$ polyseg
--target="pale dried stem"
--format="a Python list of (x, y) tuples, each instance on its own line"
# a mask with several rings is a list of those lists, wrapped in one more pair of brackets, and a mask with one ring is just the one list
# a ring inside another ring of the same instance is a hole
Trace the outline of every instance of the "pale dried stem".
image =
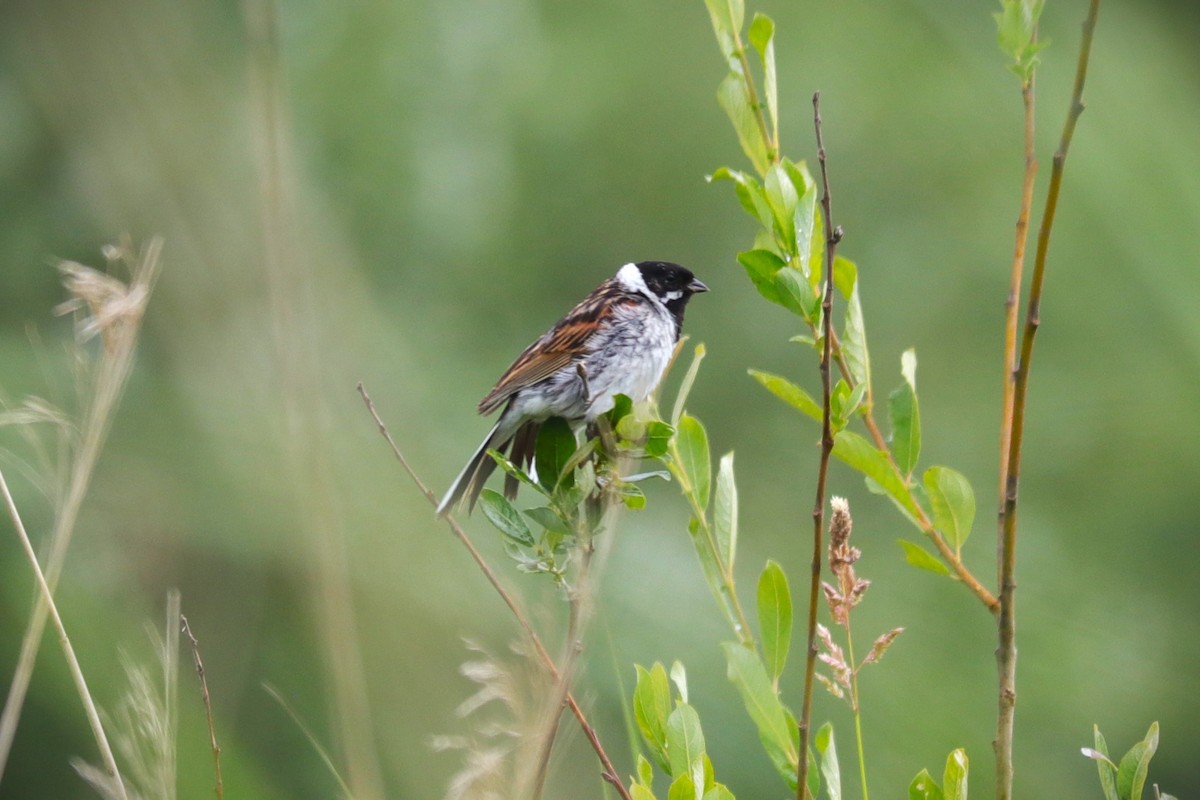
[(98, 711), (54, 600), (52, 591), (41, 568), (2, 471), (0, 471), (0, 494), (34, 573), (42, 601), (46, 606), (53, 626), (56, 632), (73, 681), (80, 696), (89, 723), (116, 796), (124, 799), (128, 796), (113, 753), (104, 730)]

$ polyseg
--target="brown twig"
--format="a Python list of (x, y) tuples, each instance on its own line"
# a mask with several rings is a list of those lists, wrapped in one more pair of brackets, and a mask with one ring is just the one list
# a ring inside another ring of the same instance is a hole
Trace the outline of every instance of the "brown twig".
[[(1019, 304), (1036, 172), (1038, 167), (1035, 151), (1035, 104), (1034, 79), (1032, 74), (1022, 85), (1022, 97), (1024, 113), (1024, 174), (1020, 208), (1016, 224), (1016, 240), (1011, 270), (1009, 291), (1005, 301), (1005, 321), (1003, 393), (998, 496), (1003, 500), (1007, 479), (1014, 393), (1014, 382), (1017, 358)], [(998, 580), (1000, 559), (997, 558)]]
[(216, 797), (220, 800), (224, 799), (222, 774), (220, 763), (221, 750), (216, 736), (210, 695), (206, 679), (206, 673), (200, 654), (198, 641), (191, 629), (186, 616), (181, 613), (179, 619), (181, 630), (188, 638), (201, 690), (202, 698), (205, 710), (215, 774), (215, 789)]
[(826, 241), (823, 310), (823, 337), (820, 370), (822, 386), (822, 433), (816, 495), (812, 513), (813, 525), (813, 551), (811, 570), (804, 693), (799, 728), (799, 752), (797, 774), (797, 800), (804, 800), (807, 795), (808, 757), (812, 700), (817, 652), (817, 611), (820, 594), (820, 577), (824, 551), (823, 539), (824, 511), (828, 466), (834, 443), (831, 418), (831, 371), (833, 330), (832, 323), (832, 310), (834, 290), (833, 272), (836, 247), (842, 237), (841, 229), (832, 225), (830, 193), (819, 104), (820, 91), (813, 94), (814, 121), (817, 149), (823, 185), (822, 203)]
[[(897, 464), (886, 439), (875, 420), (870, 396), (864, 400), (863, 422), (876, 448), (883, 453), (891, 469), (909, 493), (912, 507), (916, 509), (916, 524), (934, 545), (942, 559), (960, 581), (994, 614), (998, 613), (999, 601), (973, 574), (955, 551), (945, 540), (914, 495), (906, 477)], [(833, 357), (841, 375), (851, 389), (855, 387), (855, 381), (847, 363), (835, 330), (831, 334)]]
[(996, 756), (996, 783), (998, 800), (1011, 800), (1013, 779), (1012, 746), (1016, 699), (1015, 680), (1017, 654), (1015, 612), (1015, 557), (1018, 491), (1028, 384), (1035, 337), (1040, 323), (1040, 304), (1042, 296), (1048, 247), (1060, 193), (1065, 162), (1076, 124), (1084, 108), (1082, 98), (1100, 0), (1091, 0), (1088, 14), (1084, 22), (1071, 101), (1058, 148), (1055, 154), (1038, 239), (1019, 360), (1014, 373), (1014, 397), (1008, 460), (1008, 469), (1000, 522), (1000, 611), (998, 625), (998, 711), (997, 736), (994, 744)]
[[(552, 680), (557, 682), (562, 679), (560, 671), (533, 628), (527, 616), (459, 524), (451, 514), (446, 514), (442, 518), (456, 537), (461, 542), (493, 588), (497, 592), (533, 645), (538, 657)], [(601, 777), (615, 789), (623, 800), (632, 800), (615, 767), (603, 747), (596, 732), (571, 692), (567, 691), (565, 702), (572, 712), (602, 765)], [(439, 500), (420, 478), (402, 453), (376, 409), (362, 382), (358, 382), (357, 389), (380, 433), (388, 444), (393, 454), (410, 478), (435, 509)]]

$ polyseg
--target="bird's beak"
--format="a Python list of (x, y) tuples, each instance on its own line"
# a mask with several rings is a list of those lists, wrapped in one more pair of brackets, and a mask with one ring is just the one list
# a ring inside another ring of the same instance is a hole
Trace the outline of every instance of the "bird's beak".
[(709, 288), (704, 283), (697, 279), (693, 279), (687, 286), (688, 291), (692, 293), (700, 293), (709, 291)]

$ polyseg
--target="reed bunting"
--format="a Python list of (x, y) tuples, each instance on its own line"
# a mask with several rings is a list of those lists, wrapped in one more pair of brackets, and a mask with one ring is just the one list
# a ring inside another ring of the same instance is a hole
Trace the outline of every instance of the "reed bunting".
[[(692, 295), (709, 289), (685, 267), (669, 262), (647, 261), (623, 265), (613, 277), (603, 282), (547, 332), (525, 349), (478, 405), (478, 412), (487, 415), (503, 406), (500, 417), (438, 505), (439, 516), (465, 498), (471, 510), (496, 463), (487, 451), (491, 448), (503, 453), (511, 446), (510, 461), (523, 466), (531, 461), (540, 424), (554, 415), (572, 422), (590, 422), (613, 407), (615, 394), (627, 395), (636, 402), (647, 399), (660, 381), (680, 335), (686, 305)], [(509, 479), (505, 487), (506, 497), (515, 498), (517, 481)]]

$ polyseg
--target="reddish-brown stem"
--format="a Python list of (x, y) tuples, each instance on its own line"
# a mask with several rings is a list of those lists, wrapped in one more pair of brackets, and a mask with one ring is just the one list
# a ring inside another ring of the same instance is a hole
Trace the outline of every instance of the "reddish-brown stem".
[(816, 494), (812, 513), (813, 541), (810, 582), (804, 691), (801, 714), (799, 721), (799, 748), (797, 774), (797, 800), (803, 800), (807, 797), (808, 759), (813, 688), (817, 650), (816, 638), (817, 612), (820, 593), (820, 578), (824, 547), (823, 543), (824, 511), (828, 466), (834, 443), (831, 419), (831, 371), (833, 331), (832, 310), (834, 289), (833, 270), (836, 247), (842, 236), (841, 230), (832, 225), (830, 193), (819, 103), (820, 91), (813, 94), (815, 135), (823, 186), (822, 203), (826, 239), (822, 328), (823, 336), (820, 370), (822, 386), (822, 434)]
[(1040, 322), (1040, 306), (1043, 290), (1047, 252), (1061, 188), (1065, 161), (1078, 119), (1084, 108), (1082, 98), (1100, 0), (1091, 0), (1088, 15), (1084, 22), (1071, 102), (1053, 164), (1038, 238), (1019, 360), (1016, 365), (1013, 382), (1013, 405), (1004, 496), (999, 522), (1000, 536), (1000, 581), (997, 660), (998, 670), (998, 709), (997, 736), (994, 743), (996, 758), (996, 791), (998, 800), (1011, 800), (1013, 793), (1013, 738), (1016, 698), (1015, 680), (1017, 659), (1015, 611), (1015, 559), (1018, 491), (1028, 384), (1035, 338)]
[[(468, 552), (493, 588), (501, 598), (531, 642), (539, 659), (552, 681), (557, 683), (562, 680), (562, 674), (535, 631), (527, 616), (459, 524), (451, 514), (446, 514), (443, 519)], [(617, 771), (602, 745), (596, 732), (571, 692), (567, 691), (564, 699), (602, 765), (601, 778), (612, 786), (623, 800), (632, 800)], [(400, 450), (378, 413), (364, 386), (360, 381), (357, 389), (378, 429), (404, 470), (433, 507), (437, 508), (438, 498), (419, 477)]]

